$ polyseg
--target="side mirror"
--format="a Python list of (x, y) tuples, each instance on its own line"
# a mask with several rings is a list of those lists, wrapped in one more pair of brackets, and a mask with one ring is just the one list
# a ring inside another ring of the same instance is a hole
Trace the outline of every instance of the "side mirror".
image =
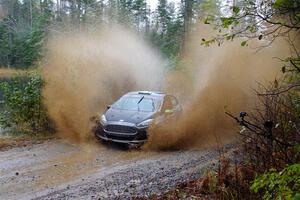
[(172, 114), (173, 112), (173, 110), (171, 109), (165, 109), (164, 112), (166, 114)]
[(107, 109), (110, 109), (111, 107), (111, 105), (107, 105)]

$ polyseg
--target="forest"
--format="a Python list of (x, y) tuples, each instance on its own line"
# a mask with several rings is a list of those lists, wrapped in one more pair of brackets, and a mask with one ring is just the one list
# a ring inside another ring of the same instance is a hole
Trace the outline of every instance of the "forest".
[[(6, 130), (11, 135), (36, 137), (42, 133), (48, 135), (55, 135), (57, 130), (63, 130), (49, 107), (49, 101), (44, 101), (53, 95), (59, 103), (66, 103), (59, 97), (61, 88), (49, 92), (43, 66), (53, 66), (60, 53), (69, 50), (74, 46), (64, 48), (56, 44), (60, 49), (50, 50), (47, 45), (58, 35), (63, 36), (60, 44), (65, 44), (63, 40), (76, 43), (75, 47), (80, 47), (81, 35), (77, 35), (79, 40), (66, 39), (76, 32), (87, 33), (97, 33), (106, 27), (117, 25), (139, 36), (155, 53), (164, 63), (158, 72), (166, 71), (171, 74), (167, 80), (176, 80), (167, 87), (175, 90), (179, 87), (178, 95), (198, 87), (183, 87), (200, 78), (197, 71), (189, 67), (194, 64), (189, 54), (197, 54), (198, 46), (205, 49), (198, 52), (213, 52), (208, 56), (200, 59), (222, 60), (223, 53), (216, 50), (230, 44), (237, 44), (237, 50), (232, 51), (231, 63), (244, 63), (237, 60), (247, 60), (248, 55), (240, 58), (239, 49), (250, 49), (253, 43), (260, 44), (250, 59), (261, 61), (261, 66), (251, 66), (252, 62), (235, 70), (250, 74), (237, 74), (225, 69), (213, 71), (214, 83), (202, 88), (206, 95), (189, 95), (194, 98), (187, 105), (197, 105), (187, 109), (191, 113), (184, 113), (182, 122), (173, 122), (174, 128), (167, 128), (166, 133), (175, 132), (182, 136), (166, 142), (169, 146), (157, 144), (159, 150), (185, 148), (191, 140), (186, 140), (186, 135), (203, 137), (197, 132), (226, 131), (234, 132), (235, 149), (231, 156), (226, 155), (220, 145), (218, 161), (214, 169), (209, 170), (200, 178), (177, 185), (175, 189), (166, 191), (161, 194), (136, 199), (300, 199), (300, 44), (300, 0), (184, 0), (179, 1), (167, 0), (159, 0), (155, 3), (145, 0), (0, 0), (0, 70), (11, 70), (16, 72), (14, 76), (2, 75), (1, 80), (1, 104), (0, 121), (1, 131)], [(230, 100), (241, 96), (248, 97), (236, 102), (236, 109), (229, 110), (221, 100), (226, 99), (222, 92), (231, 91), (229, 87), (238, 85), (235, 79), (246, 79), (239, 82), (256, 81), (251, 79), (265, 72), (265, 66), (271, 65), (266, 56), (280, 62), (280, 67), (274, 74), (275, 67), (265, 73), (272, 78), (267, 84), (258, 83), (253, 87), (249, 84), (252, 92), (250, 97), (247, 92), (232, 89), (232, 93), (239, 93)], [(130, 84), (140, 86), (132, 74), (116, 83), (107, 83), (109, 79), (101, 80), (104, 86), (119, 94), (132, 88)], [(89, 93), (85, 93), (80, 96), (84, 101), (94, 105), (98, 101), (108, 102), (116, 96), (112, 91), (107, 99), (97, 96), (97, 101), (84, 96), (94, 95), (94, 89)], [(82, 106), (78, 104), (78, 96), (73, 93), (67, 97), (67, 103), (57, 109), (62, 111), (64, 106), (72, 110)], [(204, 37), (198, 35), (203, 25), (211, 28), (209, 34)], [(85, 116), (84, 124), (86, 130), (91, 117), (85, 111), (75, 115)], [(197, 99), (203, 101), (209, 101), (203, 107), (217, 107), (214, 109), (195, 108), (199, 105)], [(255, 106), (247, 107), (245, 102), (255, 97)], [(64, 73), (54, 66), (55, 75), (51, 78), (60, 76)], [(99, 39), (91, 34), (88, 46)], [(78, 71), (84, 81), (88, 80), (84, 74), (87, 70)], [(279, 58), (277, 50), (285, 48), (285, 53)], [(265, 49), (271, 49), (269, 54), (258, 56)], [(77, 66), (75, 58), (66, 64)], [(79, 79), (69, 81), (75, 85), (80, 83)], [(199, 124), (210, 119), (207, 127)], [(222, 81), (223, 75), (230, 77), (229, 81)], [(88, 61), (90, 65), (102, 63), (97, 61)], [(62, 115), (58, 118), (65, 123), (66, 117)], [(115, 73), (128, 73), (116, 68)], [(120, 51), (128, 49), (120, 44)], [(74, 102), (74, 107), (67, 105), (70, 101)], [(108, 77), (115, 77), (104, 70)], [(82, 91), (88, 90), (83, 83)], [(128, 36), (128, 41), (135, 42), (132, 38)], [(71, 131), (78, 132), (76, 128), (72, 127)], [(120, 36), (112, 33), (110, 37)], [(128, 63), (121, 59), (119, 63)], [(142, 55), (146, 58), (148, 51)], [(180, 79), (185, 81), (176, 84)], [(152, 73), (151, 68), (147, 73)], [(95, 108), (86, 107), (91, 110)], [(232, 85), (228, 84), (232, 80)]]
[(125, 25), (131, 29), (140, 33), (165, 55), (175, 62), (182, 48), (185, 35), (190, 25), (194, 20), (198, 20), (198, 14), (200, 9), (199, 2), (194, 1), (174, 2), (170, 2), (163, 0), (158, 2), (157, 7), (152, 11), (148, 2), (142, 0), (130, 1), (99, 1), (95, 0), (79, 1), (66, 1), (62, 0), (56, 1), (18, 1), (2, 0), (1, 5), (1, 66), (19, 68), (27, 68), (36, 64), (42, 58), (43, 52), (43, 45), (48, 35), (56, 32), (69, 31), (73, 29), (89, 29), (103, 25), (116, 23)]

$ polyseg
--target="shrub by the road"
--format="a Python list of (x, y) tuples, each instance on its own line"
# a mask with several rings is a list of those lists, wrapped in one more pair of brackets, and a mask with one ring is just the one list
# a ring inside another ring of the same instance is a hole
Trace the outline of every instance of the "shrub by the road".
[(257, 193), (257, 192), (262, 191), (264, 192), (263, 198), (267, 200), (278, 199), (284, 199), (289, 200), (296, 199), (300, 199), (300, 164), (294, 164), (285, 168), (281, 171), (279, 172), (274, 169), (270, 170), (270, 172), (261, 175), (256, 178), (251, 187), (252, 190)]
[(2, 82), (0, 85), (3, 94), (3, 98), (1, 102), (0, 123), (1, 127), (8, 130), (13, 133), (17, 133), (38, 134), (43, 133), (50, 130), (50, 125), (46, 110), (43, 104), (42, 89), (44, 83), (39, 73), (37, 72), (31, 72), (25, 76), (23, 75), (17, 76), (8, 81)]
[[(299, 115), (300, 111), (300, 100), (299, 91), (290, 87), (290, 83), (284, 83), (281, 87), (275, 84), (270, 88), (264, 88), (257, 93), (260, 101), (257, 108), (250, 114), (240, 118), (238, 122), (243, 127), (240, 133), (239, 154), (237, 164), (233, 165), (233, 169), (240, 169), (245, 168), (248, 175), (242, 175), (241, 170), (231, 170), (227, 176), (229, 170), (225, 173), (219, 170), (217, 177), (223, 177), (225, 176), (234, 178), (227, 178), (220, 182), (217, 187), (226, 186), (237, 199), (243, 197), (243, 199), (258, 199), (261, 197), (264, 199), (299, 199), (300, 191), (300, 153), (299, 149), (300, 139), (300, 119)], [(241, 183), (246, 183), (246, 187), (241, 192)], [(221, 164), (220, 168), (225, 168)], [(285, 88), (292, 88), (288, 90)], [(251, 176), (248, 174), (254, 174)]]

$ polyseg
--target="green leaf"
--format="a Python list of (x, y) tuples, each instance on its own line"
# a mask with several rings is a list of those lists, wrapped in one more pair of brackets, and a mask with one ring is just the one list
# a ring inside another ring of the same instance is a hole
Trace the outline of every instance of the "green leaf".
[(258, 176), (252, 183), (251, 187), (249, 188), (252, 190), (256, 193), (260, 191), (264, 193), (263, 198), (266, 199), (274, 199), (274, 195), (275, 196), (279, 197), (276, 199), (294, 199), (298, 198), (297, 194), (299, 190), (300, 170), (300, 164), (294, 164), (285, 168), (281, 171), (279, 171), (279, 172), (274, 169), (269, 170), (269, 172), (263, 174)]
[(227, 40), (231, 40), (232, 36), (231, 38), (231, 35), (228, 35), (224, 38)]
[(232, 9), (234, 13), (234, 14), (238, 14), (240, 12), (240, 8), (236, 6), (233, 6)]
[(208, 17), (204, 20), (204, 24), (210, 24), (209, 19)]
[(294, 146), (294, 149), (298, 152), (300, 152), (300, 144), (298, 144)]
[(224, 28), (228, 28), (231, 24), (233, 24), (234, 21), (237, 21), (232, 17), (222, 17), (221, 19), (222, 25)]
[(247, 41), (243, 41), (242, 43), (241, 41), (241, 46), (245, 46), (247, 43)]
[(276, 0), (272, 6), (274, 6), (272, 7), (276, 9), (285, 8), (293, 8), (293, 5), (294, 1), (292, 0)]
[(296, 200), (300, 200), (300, 193), (297, 192), (294, 196), (293, 199)]

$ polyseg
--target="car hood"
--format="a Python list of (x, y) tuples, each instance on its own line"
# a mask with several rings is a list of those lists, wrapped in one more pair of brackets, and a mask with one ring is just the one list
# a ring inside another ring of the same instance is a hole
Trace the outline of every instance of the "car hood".
[(116, 122), (120, 122), (118, 121), (124, 122), (137, 124), (143, 121), (153, 117), (154, 113), (155, 112), (144, 112), (138, 111), (122, 110), (118, 109), (110, 108), (105, 113), (106, 120), (109, 122), (113, 121)]

